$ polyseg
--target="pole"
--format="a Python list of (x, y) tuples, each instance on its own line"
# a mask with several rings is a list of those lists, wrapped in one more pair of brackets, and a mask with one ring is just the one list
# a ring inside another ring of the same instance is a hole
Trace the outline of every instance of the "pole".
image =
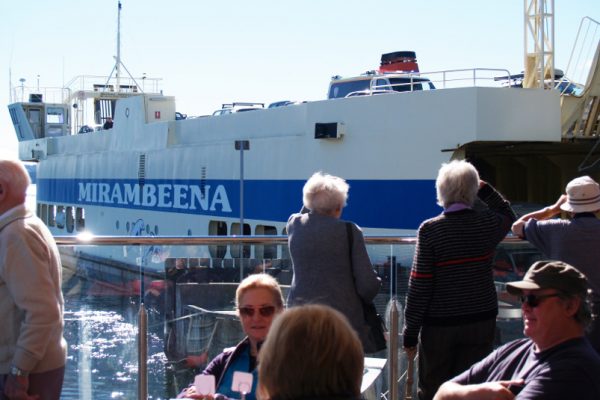
[(122, 6), (120, 1), (118, 1), (118, 14), (117, 45), (116, 66), (115, 65), (116, 71), (116, 91), (119, 92), (120, 90), (120, 79), (121, 75), (120, 70), (121, 63), (120, 48), (120, 30), (121, 10)]
[[(148, 396), (147, 376), (147, 313), (143, 301), (141, 302), (138, 314), (138, 359), (138, 400), (146, 400)], [(141, 297), (143, 298), (143, 293), (141, 293)]]
[(243, 230), (244, 224), (244, 146), (241, 146), (240, 153), (240, 235), (244, 236), (244, 228)]
[[(243, 236), (244, 234), (244, 150), (249, 150), (249, 140), (235, 140), (235, 149), (240, 151), (240, 235)], [(243, 279), (243, 266), (241, 263), (240, 268), (240, 283)], [(243, 244), (240, 247), (240, 259), (243, 258)]]
[(389, 335), (388, 346), (389, 380), (388, 378), (389, 386), (390, 400), (398, 400), (398, 325), (398, 313), (397, 302), (395, 298), (392, 298), (391, 303), (389, 321)]

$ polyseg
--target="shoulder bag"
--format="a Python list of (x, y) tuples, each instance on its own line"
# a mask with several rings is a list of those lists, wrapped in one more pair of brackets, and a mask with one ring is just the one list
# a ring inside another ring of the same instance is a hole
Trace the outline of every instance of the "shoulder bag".
[[(380, 315), (379, 315), (373, 302), (366, 302), (359, 296), (362, 304), (365, 322), (369, 329), (368, 337), (374, 347), (375, 351), (380, 351), (387, 348), (387, 344), (385, 336), (386, 327), (384, 322)], [(350, 252), (350, 264), (352, 267), (353, 232), (351, 224), (350, 222), (346, 222), (347, 235)]]

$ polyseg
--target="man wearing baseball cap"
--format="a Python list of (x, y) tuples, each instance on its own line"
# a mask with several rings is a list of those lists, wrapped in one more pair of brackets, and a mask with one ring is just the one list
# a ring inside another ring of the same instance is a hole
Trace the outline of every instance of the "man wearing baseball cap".
[[(524, 215), (513, 224), (512, 229), (514, 234), (529, 241), (549, 259), (560, 260), (574, 266), (586, 275), (589, 287), (592, 291), (591, 299), (593, 312), (600, 315), (600, 258), (597, 253), (600, 248), (600, 220), (595, 216), (600, 209), (600, 185), (588, 176), (582, 176), (570, 181), (566, 188), (566, 194), (562, 195), (555, 204), (534, 212)], [(593, 322), (587, 334), (593, 347), (600, 355), (600, 319)], [(561, 213), (562, 210), (571, 214), (572, 219), (550, 219)]]
[(463, 373), (442, 385), (433, 400), (466, 399), (513, 399), (518, 394), (518, 399), (579, 399), (600, 399), (600, 358), (584, 335), (585, 328), (592, 318), (587, 301), (587, 282), (585, 276), (571, 265), (558, 261), (539, 261), (532, 265), (522, 281), (507, 283), (507, 291), (521, 299), (525, 338), (510, 342), (501, 347)]

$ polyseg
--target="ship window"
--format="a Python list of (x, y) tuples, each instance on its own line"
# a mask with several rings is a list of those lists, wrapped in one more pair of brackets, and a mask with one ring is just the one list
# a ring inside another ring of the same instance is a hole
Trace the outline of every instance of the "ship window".
[(69, 206), (70, 207), (66, 207), (66, 225), (67, 231), (68, 233), (72, 233), (74, 229), (74, 217), (73, 208)]
[(55, 219), (56, 223), (56, 227), (60, 229), (64, 229), (66, 220), (65, 210), (65, 206), (57, 206)]
[(43, 203), (41, 205), (41, 210), (40, 219), (46, 224), (48, 224), (48, 205)]
[(375, 85), (372, 89), (375, 90), (392, 90), (390, 86), (389, 85), (389, 81), (388, 83), (387, 79), (377, 79)]
[[(251, 245), (231, 245), (231, 253), (232, 257), (237, 258), (250, 258), (251, 252)], [(233, 223), (231, 227), (231, 235), (240, 235), (240, 223)], [(243, 224), (243, 235), (247, 235), (247, 236), (251, 235), (251, 228), (249, 224)]]
[[(227, 224), (223, 221), (209, 221), (209, 230), (208, 234), (212, 236), (227, 236)], [(227, 245), (212, 245), (208, 247), (211, 257), (220, 259), (224, 258), (227, 252)]]
[[(277, 258), (277, 245), (271, 244), (265, 245), (255, 245), (255, 257), (258, 259), (262, 258), (265, 259), (270, 259)], [(255, 231), (255, 235), (277, 235), (277, 229), (273, 226), (257, 225)]]
[(54, 107), (48, 107), (47, 110), (46, 122), (50, 124), (63, 124), (64, 122), (64, 111), (62, 108)]
[(344, 98), (349, 94), (353, 92), (368, 90), (370, 83), (370, 78), (368, 79), (364, 79), (353, 81), (335, 83), (331, 85), (328, 98)]
[[(76, 227), (77, 231), (83, 231), (85, 228), (85, 209), (83, 208), (77, 207), (76, 210)], [(119, 229), (119, 225), (117, 220), (117, 229)]]
[(56, 224), (56, 206), (54, 205), (49, 205), (48, 208), (48, 218), (47, 225), (50, 227), (54, 227)]
[(154, 235), (157, 236), (158, 236), (159, 230), (158, 226), (156, 225), (155, 224), (154, 231)]

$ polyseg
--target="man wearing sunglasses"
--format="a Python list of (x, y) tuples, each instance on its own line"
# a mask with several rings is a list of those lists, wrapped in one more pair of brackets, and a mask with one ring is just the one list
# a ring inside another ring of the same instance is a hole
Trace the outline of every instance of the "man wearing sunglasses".
[(585, 329), (592, 319), (587, 296), (587, 281), (585, 276), (574, 267), (560, 261), (539, 261), (532, 265), (522, 281), (507, 283), (507, 291), (521, 299), (524, 327), (524, 333), (528, 338), (518, 339), (501, 347), (463, 373), (442, 385), (433, 400), (465, 399), (600, 399), (600, 358), (584, 335)]

